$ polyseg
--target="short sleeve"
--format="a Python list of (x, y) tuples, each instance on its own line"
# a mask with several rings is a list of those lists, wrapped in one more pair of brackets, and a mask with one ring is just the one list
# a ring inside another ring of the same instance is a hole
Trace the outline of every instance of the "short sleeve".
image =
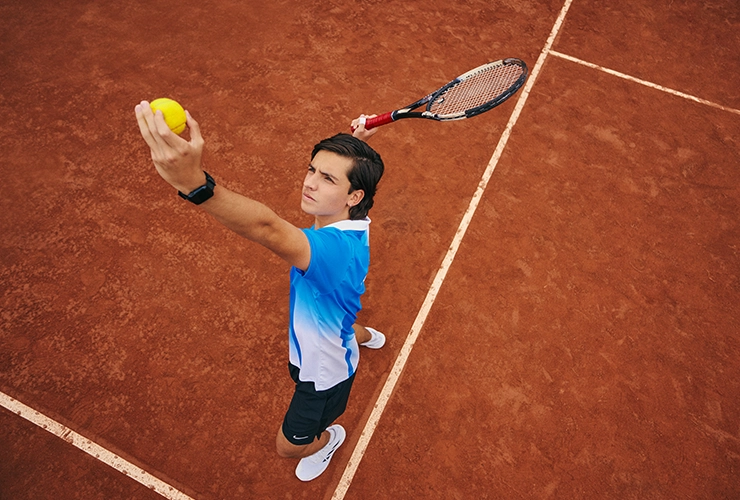
[(311, 257), (309, 266), (303, 276), (319, 293), (327, 293), (337, 289), (345, 277), (353, 257), (351, 243), (341, 231), (335, 228), (325, 228), (320, 230), (308, 229), (303, 230), (307, 237), (311, 248)]

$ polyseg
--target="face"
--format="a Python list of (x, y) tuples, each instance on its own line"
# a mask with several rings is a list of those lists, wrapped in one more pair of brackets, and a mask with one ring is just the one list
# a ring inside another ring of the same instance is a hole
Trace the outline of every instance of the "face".
[(349, 193), (351, 186), (347, 175), (352, 165), (352, 160), (322, 149), (315, 156), (309, 165), (303, 185), (301, 208), (307, 213), (314, 216), (316, 220), (316, 227), (319, 228), (338, 221), (349, 219), (349, 212), (350, 208), (360, 202), (364, 194), (361, 189)]

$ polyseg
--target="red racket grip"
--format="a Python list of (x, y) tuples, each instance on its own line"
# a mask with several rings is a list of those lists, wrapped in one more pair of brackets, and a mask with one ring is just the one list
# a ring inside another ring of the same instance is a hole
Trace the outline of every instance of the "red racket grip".
[[(369, 130), (376, 127), (390, 123), (394, 121), (393, 116), (393, 112), (389, 112), (372, 118), (366, 118), (365, 126), (366, 130)], [(353, 133), (357, 128), (351, 128)]]
[(390, 123), (394, 121), (391, 111), (387, 113), (383, 114), (373, 118), (366, 118), (365, 128), (368, 130), (383, 125)]

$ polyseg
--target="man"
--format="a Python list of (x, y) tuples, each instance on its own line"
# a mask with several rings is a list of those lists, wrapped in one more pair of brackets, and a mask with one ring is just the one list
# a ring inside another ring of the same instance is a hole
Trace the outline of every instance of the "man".
[(359, 344), (376, 349), (384, 346), (385, 338), (381, 332), (355, 324), (369, 264), (369, 220), (366, 214), (372, 206), (376, 187), (385, 169), (380, 156), (364, 142), (376, 132), (364, 129), (364, 116), (352, 121), (354, 135), (342, 134), (321, 141), (314, 148), (303, 185), (301, 208), (314, 218), (314, 227), (302, 230), (279, 217), (265, 205), (220, 186), (202, 169), (201, 162), (204, 142), (197, 122), (187, 113), (191, 140), (187, 141), (170, 131), (160, 111), (153, 115), (149, 102), (143, 101), (135, 109), (140, 132), (150, 149), (154, 166), (162, 178), (178, 190), (180, 196), (198, 205), (222, 224), (244, 237), (268, 248), (291, 265), (290, 322), (289, 326), (290, 374), (296, 384), (294, 394), (276, 438), (276, 450), (281, 457), (301, 459), (295, 471), (299, 479), (308, 482), (323, 473), (337, 448), (343, 443), (346, 433), (340, 425), (331, 425), (345, 410), (359, 359)]

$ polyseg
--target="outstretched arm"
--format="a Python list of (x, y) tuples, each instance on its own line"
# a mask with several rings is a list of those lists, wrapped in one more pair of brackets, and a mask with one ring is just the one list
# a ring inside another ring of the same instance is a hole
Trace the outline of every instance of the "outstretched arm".
[[(225, 226), (246, 238), (264, 246), (297, 268), (306, 270), (310, 262), (310, 246), (305, 235), (301, 230), (278, 216), (269, 208), (263, 204), (217, 185), (214, 190), (213, 197), (199, 205), (204, 210)], [(147, 101), (142, 101), (135, 109), (137, 120), (141, 134), (151, 151), (151, 157), (157, 171), (164, 180), (181, 192), (189, 193), (206, 183), (201, 163), (204, 142), (197, 122), (187, 112), (187, 123), (190, 130), (190, 141), (186, 141), (171, 131), (165, 122), (161, 112), (153, 113)]]

